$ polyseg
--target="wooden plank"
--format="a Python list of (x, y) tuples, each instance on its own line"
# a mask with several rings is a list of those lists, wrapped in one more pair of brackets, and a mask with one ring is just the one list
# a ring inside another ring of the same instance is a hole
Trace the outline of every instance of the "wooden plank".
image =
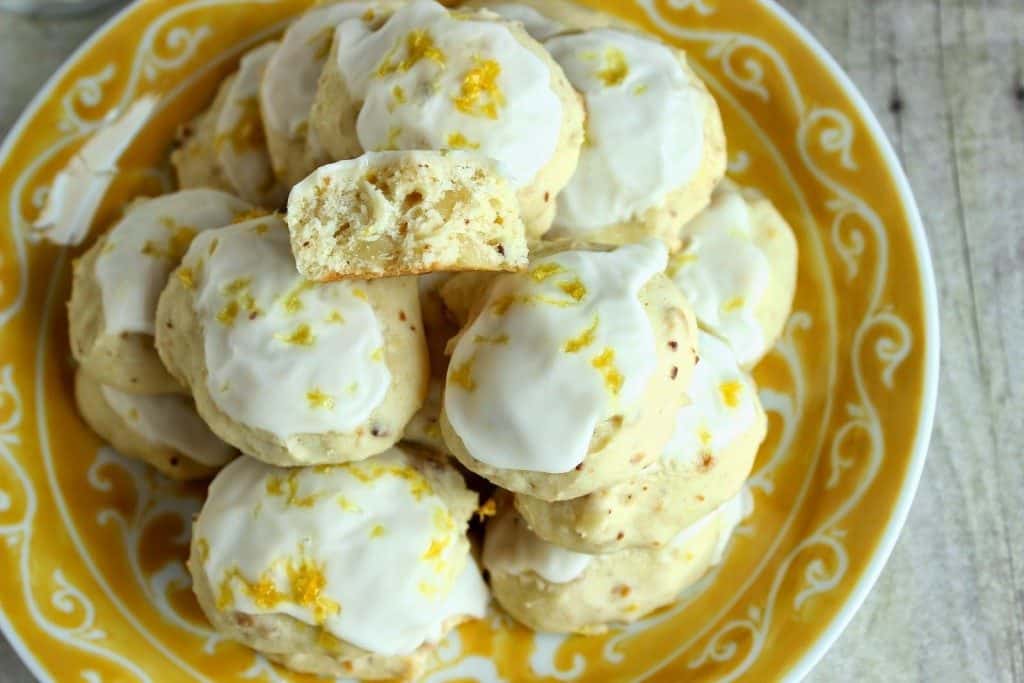
[(85, 18), (61, 20), (32, 19), (0, 12), (0, 74), (0, 139), (4, 136), (23, 109), (52, 73), (57, 70), (73, 50), (82, 42), (109, 16), (117, 9), (116, 5)]
[(918, 198), (929, 235), (939, 286), (943, 348), (940, 402), (929, 461), (909, 523), (881, 580), (843, 637), (812, 675), (811, 680), (949, 680), (1024, 681), (1024, 552), (1020, 540), (1024, 531), (1024, 412), (1021, 399), (1022, 354), (1018, 339), (1024, 330), (1024, 181), (1020, 170), (1024, 152), (1024, 88), (1021, 83), (1024, 5), (1018, 1), (987, 2), (895, 0), (854, 3), (782, 0), (840, 60), (867, 97), (896, 146)]

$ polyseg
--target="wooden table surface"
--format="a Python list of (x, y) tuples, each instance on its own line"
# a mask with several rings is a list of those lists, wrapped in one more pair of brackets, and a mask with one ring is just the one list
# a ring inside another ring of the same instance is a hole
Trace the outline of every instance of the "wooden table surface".
[[(903, 162), (923, 213), (938, 282), (942, 336), (942, 371), (936, 427), (922, 483), (906, 527), (879, 582), (842, 637), (808, 678), (812, 681), (1024, 681), (1024, 389), (1024, 254), (1024, 0), (781, 0), (849, 72), (881, 120)], [(49, 75), (109, 13), (67, 21), (22, 19), (0, 14), (0, 137)], [(32, 680), (8, 645), (0, 638), (0, 681)]]

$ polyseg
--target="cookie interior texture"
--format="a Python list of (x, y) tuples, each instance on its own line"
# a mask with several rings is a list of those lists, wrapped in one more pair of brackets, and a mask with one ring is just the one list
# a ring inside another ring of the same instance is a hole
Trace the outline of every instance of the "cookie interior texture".
[(287, 218), (299, 270), (310, 280), (324, 281), (348, 278), (376, 278), (441, 271), (476, 270), (520, 270), (527, 264), (526, 236), (513, 191), (485, 159), (466, 154), (434, 152), (389, 152), (369, 154), (321, 167), (292, 190)]

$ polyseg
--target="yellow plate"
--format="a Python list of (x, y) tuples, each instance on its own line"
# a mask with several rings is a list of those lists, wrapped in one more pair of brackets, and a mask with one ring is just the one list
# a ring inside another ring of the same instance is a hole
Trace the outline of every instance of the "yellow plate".
[[(559, 679), (768, 680), (805, 673), (841, 631), (879, 573), (906, 516), (926, 453), (936, 393), (938, 342), (935, 290), (923, 230), (907, 184), (881, 129), (850, 82), (814, 40), (773, 4), (751, 0), (593, 1), (686, 49), (720, 103), (728, 132), (731, 176), (766, 193), (793, 224), (802, 250), (795, 310), (776, 351), (756, 370), (771, 425), (752, 480), (756, 512), (740, 529), (724, 563), (672, 606), (630, 627), (599, 637), (539, 637), (498, 620), (464, 627), (440, 649), (444, 663), (430, 681)], [(39, 678), (60, 681), (297, 680), (241, 647), (215, 638), (196, 607), (184, 567), (189, 519), (200, 503), (201, 487), (176, 486), (110, 451), (82, 424), (73, 407), (65, 309), (72, 252), (32, 241), (27, 235), (53, 176), (106, 114), (150, 92), (163, 97), (159, 110), (122, 156), (120, 170), (93, 224), (94, 234), (110, 224), (127, 198), (170, 188), (165, 159), (175, 126), (199, 112), (244, 48), (271, 36), (308, 3), (298, 0), (144, 0), (123, 11), (76, 53), (33, 102), (0, 151), (0, 559), (0, 625)]]

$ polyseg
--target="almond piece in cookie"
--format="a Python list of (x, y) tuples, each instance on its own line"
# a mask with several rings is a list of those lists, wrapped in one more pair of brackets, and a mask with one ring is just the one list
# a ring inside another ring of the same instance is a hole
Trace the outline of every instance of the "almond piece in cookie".
[(308, 279), (320, 281), (390, 277), (440, 271), (520, 271), (527, 266), (526, 236), (514, 192), (486, 158), (455, 152), (415, 151), (373, 153), (321, 167), (292, 189), (288, 203), (287, 221), (298, 269)]

